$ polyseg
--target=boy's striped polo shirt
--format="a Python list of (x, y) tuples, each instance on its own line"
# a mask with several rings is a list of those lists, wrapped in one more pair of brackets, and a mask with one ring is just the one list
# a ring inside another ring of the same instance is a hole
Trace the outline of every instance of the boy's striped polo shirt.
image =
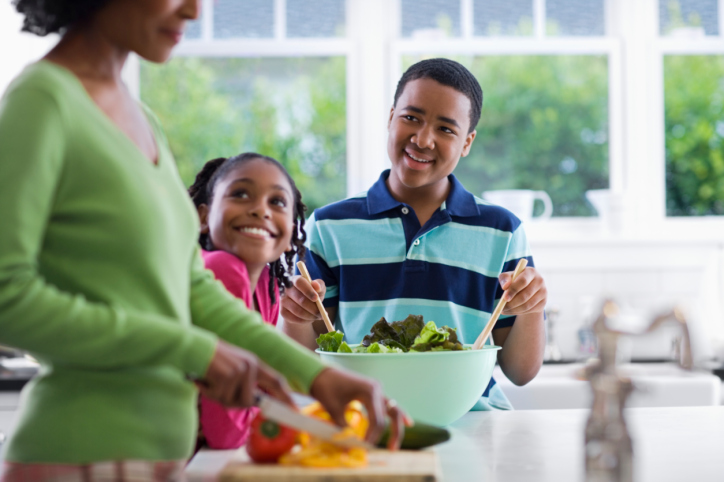
[[(529, 266), (533, 266), (529, 245), (519, 220), (509, 211), (475, 197), (451, 174), (451, 190), (446, 200), (425, 225), (421, 227), (411, 207), (394, 199), (385, 184), (390, 171), (386, 170), (366, 193), (317, 209), (307, 223), (307, 248), (306, 262), (312, 279), (322, 278), (326, 285), (325, 306), (338, 307), (334, 326), (345, 333), (347, 343), (360, 343), (375, 322), (383, 316), (389, 321), (403, 320), (408, 314), (422, 314), (426, 322), (432, 320), (439, 326), (447, 325), (457, 329), (458, 335), (464, 343), (473, 343), (489, 319), (502, 293), (497, 277), (504, 271), (513, 271), (519, 259), (527, 257)], [(495, 328), (512, 326), (515, 316), (500, 318)]]

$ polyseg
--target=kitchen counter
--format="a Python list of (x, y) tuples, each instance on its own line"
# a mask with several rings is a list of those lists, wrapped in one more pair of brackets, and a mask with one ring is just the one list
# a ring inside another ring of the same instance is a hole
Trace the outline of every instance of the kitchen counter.
[[(620, 373), (630, 376), (635, 388), (627, 403), (628, 407), (668, 407), (719, 406), (721, 399), (721, 379), (709, 371), (691, 371), (683, 370), (673, 363), (635, 363), (617, 365)], [(534, 379), (524, 386), (516, 386), (505, 377), (498, 365), (494, 368), (493, 376), (516, 410), (566, 409), (587, 408), (591, 406), (592, 396), (589, 382), (576, 379), (576, 374), (585, 368), (582, 363), (544, 365)]]
[[(583, 430), (589, 411), (584, 409), (565, 409), (500, 412), (470, 412), (449, 427), (452, 433), (452, 440), (433, 449), (438, 453), (445, 482), (481, 481), (512, 482), (530, 481), (543, 482), (580, 481), (584, 476)], [(700, 482), (724, 480), (724, 460), (721, 456), (721, 449), (724, 445), (724, 407), (634, 408), (626, 410), (634, 446), (635, 480), (641, 482), (656, 482), (694, 480)], [(232, 457), (234, 451), (200, 451), (186, 468), (189, 482), (212, 480)]]

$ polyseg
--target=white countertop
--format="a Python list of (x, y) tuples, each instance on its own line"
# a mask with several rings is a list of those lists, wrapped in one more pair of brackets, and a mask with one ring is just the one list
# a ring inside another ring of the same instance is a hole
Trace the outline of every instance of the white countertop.
[[(575, 410), (537, 410), (502, 412), (471, 412), (449, 427), (452, 433), (452, 440), (433, 449), (439, 454), (445, 482), (479, 481), (514, 482), (526, 481), (545, 482), (562, 482), (583, 480), (583, 429), (589, 410)], [(724, 444), (724, 407), (683, 407), (679, 408), (635, 408), (626, 410), (634, 446), (635, 480), (639, 482), (676, 482), (688, 480), (700, 482), (724, 480), (724, 458), (720, 455)], [(186, 470), (190, 482), (213, 479), (233, 455), (233, 451), (202, 451), (191, 461)]]
[[(713, 406), (720, 405), (722, 397), (721, 393), (722, 383), (720, 378), (707, 371), (686, 371), (671, 363), (636, 363), (618, 365), (619, 373), (631, 376), (635, 389), (627, 403), (627, 407), (674, 407)], [(574, 409), (591, 407), (592, 395), (589, 382), (576, 379), (576, 373), (581, 371), (584, 366), (581, 362), (568, 364), (544, 364), (535, 378), (524, 386), (516, 386), (505, 377), (499, 366), (495, 367), (493, 376), (516, 410)]]

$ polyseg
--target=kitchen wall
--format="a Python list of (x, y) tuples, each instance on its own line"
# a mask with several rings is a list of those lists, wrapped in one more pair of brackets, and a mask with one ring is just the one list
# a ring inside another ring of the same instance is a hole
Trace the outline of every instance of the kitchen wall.
[[(621, 303), (623, 311), (631, 315), (627, 330), (640, 330), (642, 319), (680, 305), (689, 318), (691, 334), (696, 358), (703, 359), (724, 352), (724, 320), (722, 306), (724, 287), (724, 241), (681, 241), (649, 239), (634, 240), (598, 238), (593, 237), (585, 240), (531, 241), (535, 262), (545, 277), (549, 293), (549, 308), (560, 311), (552, 331), (564, 358), (578, 358), (586, 355), (580, 351), (579, 330), (591, 322), (605, 297), (611, 297)], [(664, 358), (670, 356), (672, 339), (679, 333), (676, 329), (668, 329), (644, 338), (633, 340), (630, 354), (635, 358)]]
[(19, 33), (22, 23), (22, 18), (15, 10), (9, 1), (1, 1), (0, 6), (0, 61), (0, 95), (4, 91), (12, 79), (30, 62), (43, 56), (57, 40), (57, 36), (53, 35), (43, 38), (26, 33)]

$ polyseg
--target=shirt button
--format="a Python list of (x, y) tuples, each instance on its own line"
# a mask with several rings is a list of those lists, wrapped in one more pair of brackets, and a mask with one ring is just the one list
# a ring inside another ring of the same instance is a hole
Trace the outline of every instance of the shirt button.
[(420, 242), (420, 240), (418, 239), (414, 241), (414, 245), (417, 246), (419, 246)]
[(409, 213), (409, 209), (405, 206), (403, 206), (401, 210), (402, 214), (407, 215)]

